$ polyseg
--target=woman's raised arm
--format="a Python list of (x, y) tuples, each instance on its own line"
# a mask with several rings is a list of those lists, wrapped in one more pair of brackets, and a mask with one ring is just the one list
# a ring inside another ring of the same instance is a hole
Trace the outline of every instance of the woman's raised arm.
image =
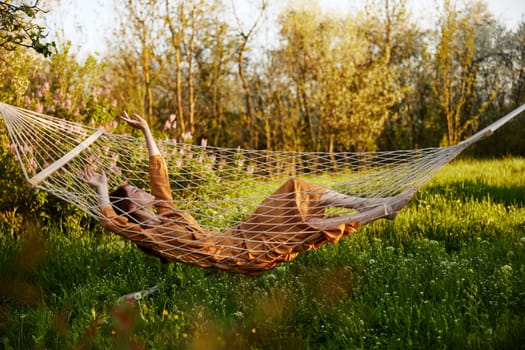
[(150, 157), (161, 154), (154, 139), (148, 124), (145, 119), (144, 119), (139, 115), (135, 113), (130, 117), (127, 112), (123, 112), (121, 119), (128, 123), (131, 127), (142, 130), (145, 138), (149, 154)]

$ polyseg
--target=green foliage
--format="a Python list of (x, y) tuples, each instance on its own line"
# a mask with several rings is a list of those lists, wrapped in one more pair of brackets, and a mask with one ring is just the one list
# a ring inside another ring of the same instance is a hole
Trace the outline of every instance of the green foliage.
[(20, 106), (26, 102), (26, 93), (34, 83), (33, 79), (36, 79), (36, 74), (42, 67), (42, 62), (29, 53), (22, 50), (7, 51), (0, 49), (0, 99), (2, 102)]
[[(525, 236), (524, 158), (510, 158), (502, 160), (484, 161), (463, 160), (446, 167), (413, 201), (394, 222), (380, 220), (338, 243), (302, 255), (296, 260), (256, 278), (235, 275), (178, 264), (163, 265), (113, 234), (90, 231), (70, 231), (51, 224), (45, 232), (37, 225), (27, 225), (8, 232), (3, 226), (0, 236), (0, 340), (5, 349), (46, 348), (211, 348), (215, 349), (296, 348), (339, 349), (344, 348), (439, 349), (520, 348), (524, 341)], [(160, 286), (156, 294), (132, 304), (115, 302), (121, 295), (153, 286)]]
[(45, 231), (47, 226), (52, 223), (58, 225), (67, 230), (81, 230), (89, 227), (93, 224), (90, 218), (80, 212), (77, 208), (58, 199), (43, 191), (40, 191), (30, 187), (20, 167), (15, 155), (9, 151), (10, 145), (7, 135), (3, 129), (3, 125), (0, 125), (0, 167), (0, 173), (3, 175), (0, 178), (0, 229), (4, 232), (14, 233), (19, 231), (26, 225), (36, 220), (41, 224), (40, 229)]
[(375, 150), (378, 138), (389, 115), (389, 109), (401, 99), (402, 88), (395, 84), (396, 72), (390, 65), (390, 55), (389, 48), (381, 50), (367, 38), (366, 22), (360, 19), (359, 14), (346, 17), (333, 17), (313, 6), (305, 9), (290, 8), (280, 18), (281, 32), (283, 39), (282, 50), (278, 51), (279, 58), (286, 63), (285, 74), (289, 76), (302, 100), (298, 108), (301, 112), (300, 118), (305, 138), (304, 147), (308, 149), (333, 151), (337, 149), (362, 151), (367, 150)]
[(0, 179), (0, 224), (4, 229), (19, 230), (25, 217), (35, 213), (38, 213), (47, 200), (47, 194), (42, 192), (38, 192), (26, 185), (26, 180), (14, 156), (8, 152), (8, 140), (6, 134), (0, 134), (0, 142), (2, 146), (0, 149), (0, 171), (3, 175)]
[(13, 50), (19, 46), (31, 48), (46, 57), (50, 56), (55, 48), (55, 42), (46, 43), (44, 40), (47, 35), (45, 27), (34, 22), (44, 11), (38, 7), (38, 0), (31, 4), (8, 1), (0, 1), (0, 47), (9, 50)]

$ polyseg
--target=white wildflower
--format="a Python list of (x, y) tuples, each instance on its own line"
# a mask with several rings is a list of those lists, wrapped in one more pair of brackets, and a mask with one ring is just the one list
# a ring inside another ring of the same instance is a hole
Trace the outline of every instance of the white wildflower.
[(512, 267), (510, 265), (506, 264), (506, 265), (501, 266), (501, 268), (500, 268), (502, 273), (505, 274), (511, 274), (512, 272)]

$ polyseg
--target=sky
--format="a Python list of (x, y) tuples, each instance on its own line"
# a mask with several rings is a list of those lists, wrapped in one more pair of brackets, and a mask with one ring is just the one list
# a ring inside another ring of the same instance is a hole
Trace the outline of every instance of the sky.
[[(58, 37), (60, 42), (67, 40), (71, 40), (80, 57), (92, 54), (104, 55), (107, 40), (112, 34), (114, 19), (114, 6), (112, 1), (96, 0), (87, 1), (83, 0), (72, 0), (68, 1), (61, 1), (60, 7), (51, 9), (46, 16), (46, 21), (51, 28), (49, 38), (54, 41)], [(525, 19), (525, 0), (485, 0), (491, 13), (502, 23), (510, 29), (516, 29), (518, 24)], [(428, 0), (409, 0), (408, 3), (414, 14), (420, 21), (431, 22), (433, 18), (428, 18), (435, 10), (436, 3), (442, 3), (442, 1)], [(363, 2), (358, 0), (319, 0), (320, 4), (329, 11), (346, 12), (361, 6)], [(246, 29), (251, 24), (250, 19), (253, 14), (257, 0), (232, 0), (239, 15), (245, 22)], [(269, 0), (270, 10), (268, 17), (272, 18), (272, 13), (278, 13), (279, 7), (286, 1), (278, 0)], [(269, 33), (264, 40), (271, 41), (271, 22), (264, 32)], [(225, 3), (231, 4), (230, 0)]]

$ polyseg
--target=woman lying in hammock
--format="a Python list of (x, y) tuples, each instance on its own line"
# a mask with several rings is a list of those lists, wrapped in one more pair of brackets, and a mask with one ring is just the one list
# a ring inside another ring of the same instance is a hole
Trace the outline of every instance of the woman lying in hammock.
[[(234, 228), (222, 233), (216, 232), (202, 228), (191, 215), (174, 207), (166, 166), (146, 121), (135, 113), (131, 118), (125, 112), (121, 119), (144, 133), (150, 159), (149, 169), (151, 194), (131, 185), (123, 185), (109, 195), (105, 172), (97, 173), (87, 166), (85, 170), (85, 180), (97, 189), (101, 211), (100, 222), (102, 226), (132, 241), (145, 252), (168, 261), (172, 260), (204, 267), (213, 267), (230, 272), (252, 275), (257, 275), (276, 266), (281, 263), (295, 259), (299, 253), (318, 247), (328, 242), (335, 243), (343, 237), (355, 231), (361, 226), (381, 218), (394, 219), (415, 193), (415, 189), (408, 190), (395, 197), (369, 199), (347, 196), (296, 178), (291, 178), (262, 202), (251, 216)], [(349, 216), (325, 217), (326, 206), (354, 208), (358, 212)]]

